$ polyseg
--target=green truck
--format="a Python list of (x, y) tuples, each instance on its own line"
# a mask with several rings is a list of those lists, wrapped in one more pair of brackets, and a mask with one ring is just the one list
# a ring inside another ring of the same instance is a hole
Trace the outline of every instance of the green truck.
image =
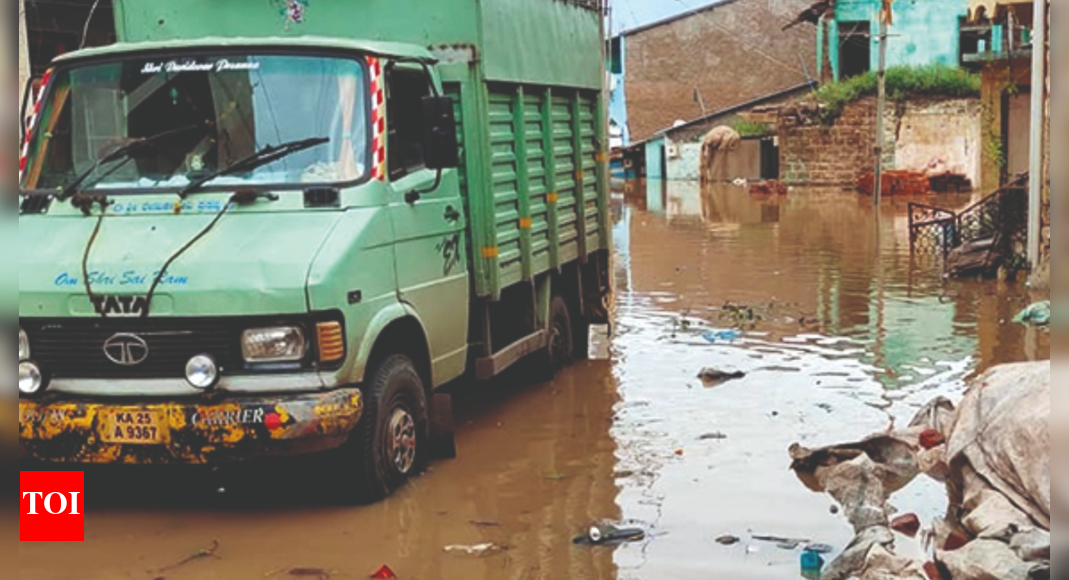
[(606, 323), (611, 298), (603, 2), (594, 0), (115, 0), (117, 44), (57, 58), (38, 99), (24, 105), (25, 142), (20, 159), (19, 320), (20, 461), (70, 464), (215, 465), (286, 456), (315, 456), (341, 501), (373, 501), (388, 495), (425, 466), (437, 445), (449, 453), (450, 403), (440, 389), (464, 379), (488, 380), (523, 359), (545, 377), (587, 352), (590, 324)]

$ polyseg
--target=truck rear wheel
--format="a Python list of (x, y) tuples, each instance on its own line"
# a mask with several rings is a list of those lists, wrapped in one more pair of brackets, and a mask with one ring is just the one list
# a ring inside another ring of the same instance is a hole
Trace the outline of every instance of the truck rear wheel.
[(363, 416), (336, 460), (340, 475), (337, 480), (340, 499), (346, 503), (371, 503), (386, 498), (426, 467), (429, 438), (428, 406), (423, 382), (413, 362), (406, 356), (396, 355), (385, 359), (363, 389), (364, 401)]
[(545, 381), (553, 380), (557, 373), (567, 367), (574, 361), (575, 343), (575, 338), (570, 311), (564, 298), (557, 296), (551, 301), (549, 324), (547, 328), (547, 345), (535, 361), (538, 369), (538, 373)]

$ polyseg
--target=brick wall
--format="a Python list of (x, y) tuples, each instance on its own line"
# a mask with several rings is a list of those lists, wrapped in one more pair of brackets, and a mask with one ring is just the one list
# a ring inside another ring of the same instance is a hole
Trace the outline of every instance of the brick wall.
[(863, 171), (870, 170), (875, 166), (876, 102), (874, 98), (867, 98), (856, 102), (847, 107), (840, 118), (831, 126), (817, 125), (801, 126), (785, 118), (780, 121), (779, 136), (782, 180), (788, 183), (817, 186), (853, 184)]
[[(890, 103), (885, 112), (885, 169), (928, 171), (950, 171), (967, 175), (975, 184), (980, 172), (981, 108), (978, 99), (920, 99), (898, 104)], [(850, 104), (833, 125), (799, 125), (794, 117), (782, 117), (779, 126), (779, 137), (782, 179), (787, 183), (820, 186), (855, 184), (859, 176), (875, 168), (876, 100), (872, 96)]]
[(780, 30), (812, 4), (812, 0), (728, 0), (722, 3), (669, 22), (632, 32), (625, 36), (626, 97), (632, 141), (642, 141), (682, 120), (687, 121), (801, 85), (816, 75), (816, 28), (808, 24), (797, 26), (786, 32)]

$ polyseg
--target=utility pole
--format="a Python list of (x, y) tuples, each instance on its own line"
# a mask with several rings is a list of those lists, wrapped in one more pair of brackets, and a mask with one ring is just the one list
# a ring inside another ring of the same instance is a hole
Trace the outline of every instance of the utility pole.
[(879, 62), (877, 74), (878, 82), (876, 133), (876, 161), (874, 191), (874, 204), (879, 207), (882, 200), (883, 190), (882, 186), (883, 162), (885, 147), (885, 112), (887, 95), (886, 86), (886, 62), (889, 27), (892, 17), (892, 6), (893, 0), (883, 0), (883, 6), (879, 15)]
[(1032, 48), (1031, 127), (1030, 152), (1029, 195), (1028, 259), (1032, 270), (1039, 268), (1041, 249), (1043, 169), (1044, 157), (1043, 153), (1045, 130), (1045, 106), (1044, 97), (1046, 89), (1046, 35), (1047, 17), (1046, 0), (1034, 0), (1034, 15)]

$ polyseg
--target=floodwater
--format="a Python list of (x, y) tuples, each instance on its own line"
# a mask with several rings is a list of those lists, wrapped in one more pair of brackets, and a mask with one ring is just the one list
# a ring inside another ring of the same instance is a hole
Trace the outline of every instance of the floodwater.
[[(405, 580), (798, 579), (800, 553), (752, 538), (768, 534), (844, 547), (853, 534), (841, 516), (832, 515), (830, 499), (807, 491), (788, 470), (787, 448), (794, 442), (811, 447), (856, 439), (909, 421), (918, 408), (936, 396), (959, 397), (969, 376), (998, 363), (1048, 358), (1050, 336), (1009, 322), (1031, 299), (1021, 286), (992, 281), (944, 282), (935, 258), (910, 256), (905, 201), (887, 200), (878, 219), (870, 201), (842, 191), (795, 190), (785, 198), (756, 199), (731, 185), (700, 191), (697, 185), (627, 183), (614, 198), (617, 300), (613, 332), (594, 341), (595, 360), (578, 364), (550, 384), (533, 384), (516, 374), (489, 386), (456, 388), (459, 459), (435, 463), (427, 474), (379, 506), (340, 509), (316, 502), (319, 484), (296, 466), (272, 465), (236, 476), (184, 470), (150, 473), (108, 470), (87, 474), (87, 541), (83, 544), (19, 544), (20, 579), (147, 579), (364, 578), (386, 563)], [(628, 522), (647, 531), (646, 540), (614, 549), (574, 546), (571, 539), (594, 521)], [(897, 509), (937, 516), (944, 501), (938, 485), (920, 482), (893, 499)], [(746, 378), (708, 387), (697, 376), (703, 367), (746, 372)], [(487, 543), (506, 548), (482, 559), (445, 552), (446, 546)], [(967, 196), (924, 199), (925, 203), (960, 209), (972, 200)], [(733, 341), (716, 340), (716, 332), (742, 326), (744, 333)], [(736, 535), (742, 542), (729, 548), (715, 542), (721, 535)]]

